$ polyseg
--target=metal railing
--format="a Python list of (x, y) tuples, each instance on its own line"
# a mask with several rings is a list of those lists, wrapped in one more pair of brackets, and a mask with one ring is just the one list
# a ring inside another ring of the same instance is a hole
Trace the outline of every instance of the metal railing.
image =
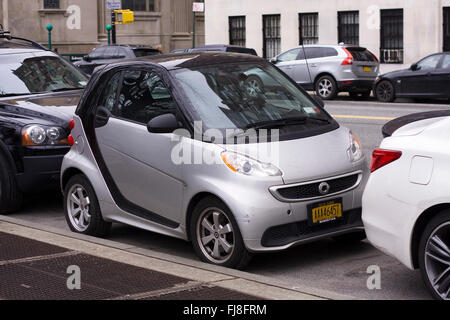
[(403, 63), (404, 54), (404, 50), (402, 49), (381, 49), (380, 52), (381, 63)]

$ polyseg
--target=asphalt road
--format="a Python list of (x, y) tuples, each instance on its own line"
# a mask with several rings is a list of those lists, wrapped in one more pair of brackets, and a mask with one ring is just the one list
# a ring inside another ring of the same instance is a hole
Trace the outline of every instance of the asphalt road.
[[(366, 242), (355, 245), (341, 245), (331, 240), (325, 240), (318, 242), (296, 247), (283, 252), (255, 256), (246, 271), (272, 277), (289, 283), (294, 287), (299, 285), (328, 290), (364, 299), (430, 299), (418, 271), (411, 271), (395, 260), (379, 252)], [(342, 125), (346, 126), (359, 136), (368, 157), (373, 149), (382, 141), (381, 128), (389, 119), (412, 113), (450, 108), (450, 105), (416, 104), (406, 101), (394, 104), (381, 104), (373, 102), (353, 102), (342, 96), (339, 100), (327, 103), (326, 108)], [(141, 230), (116, 224), (109, 239), (131, 245), (192, 259), (197, 259), (189, 243)], [(29, 198), (22, 212), (11, 215), (13, 217), (68, 230), (63, 213), (61, 196), (55, 192)], [(381, 270), (381, 290), (369, 290), (366, 284), (368, 277), (367, 268), (373, 265), (379, 266)]]

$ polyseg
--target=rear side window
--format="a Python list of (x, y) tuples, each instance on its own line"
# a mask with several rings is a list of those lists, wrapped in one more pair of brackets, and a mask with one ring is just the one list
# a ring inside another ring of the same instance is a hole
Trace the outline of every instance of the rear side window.
[(352, 54), (354, 60), (357, 61), (375, 62), (376, 60), (369, 50), (368, 50), (364, 48), (356, 48), (349, 47), (345, 48)]
[(310, 47), (305, 49), (307, 59), (310, 59), (328, 57), (337, 56), (338, 54), (337, 50), (333, 48), (323, 47)]

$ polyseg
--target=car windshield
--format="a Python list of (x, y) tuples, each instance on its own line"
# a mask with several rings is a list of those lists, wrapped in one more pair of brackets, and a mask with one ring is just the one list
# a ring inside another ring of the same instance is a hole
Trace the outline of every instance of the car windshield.
[(212, 129), (226, 130), (231, 129), (268, 128), (283, 125), (288, 126), (297, 125), (298, 129), (302, 130), (306, 127), (327, 125), (332, 122), (330, 116), (320, 108), (315, 105), (309, 98), (281, 73), (268, 63), (255, 64), (241, 63), (229, 63), (222, 65), (218, 65), (172, 71), (176, 80), (184, 92), (195, 114), (195, 121), (202, 121), (203, 130)]
[(83, 89), (86, 85), (88, 81), (87, 77), (67, 61), (55, 55), (37, 53), (29, 54), (14, 54), (2, 56), (0, 60), (0, 74), (2, 75), (0, 79), (0, 96), (23, 95), (59, 91), (79, 89)]

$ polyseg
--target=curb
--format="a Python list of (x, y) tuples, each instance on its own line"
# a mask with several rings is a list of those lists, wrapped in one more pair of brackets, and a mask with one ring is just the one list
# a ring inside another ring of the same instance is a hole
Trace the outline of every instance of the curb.
[(202, 262), (158, 252), (112, 241), (74, 233), (67, 231), (0, 215), (0, 231), (83, 252), (92, 255), (164, 273), (186, 278), (194, 281), (198, 281), (269, 300), (357, 300), (357, 298), (333, 292), (295, 285), (295, 289), (286, 283), (266, 277), (245, 272), (207, 264)]

